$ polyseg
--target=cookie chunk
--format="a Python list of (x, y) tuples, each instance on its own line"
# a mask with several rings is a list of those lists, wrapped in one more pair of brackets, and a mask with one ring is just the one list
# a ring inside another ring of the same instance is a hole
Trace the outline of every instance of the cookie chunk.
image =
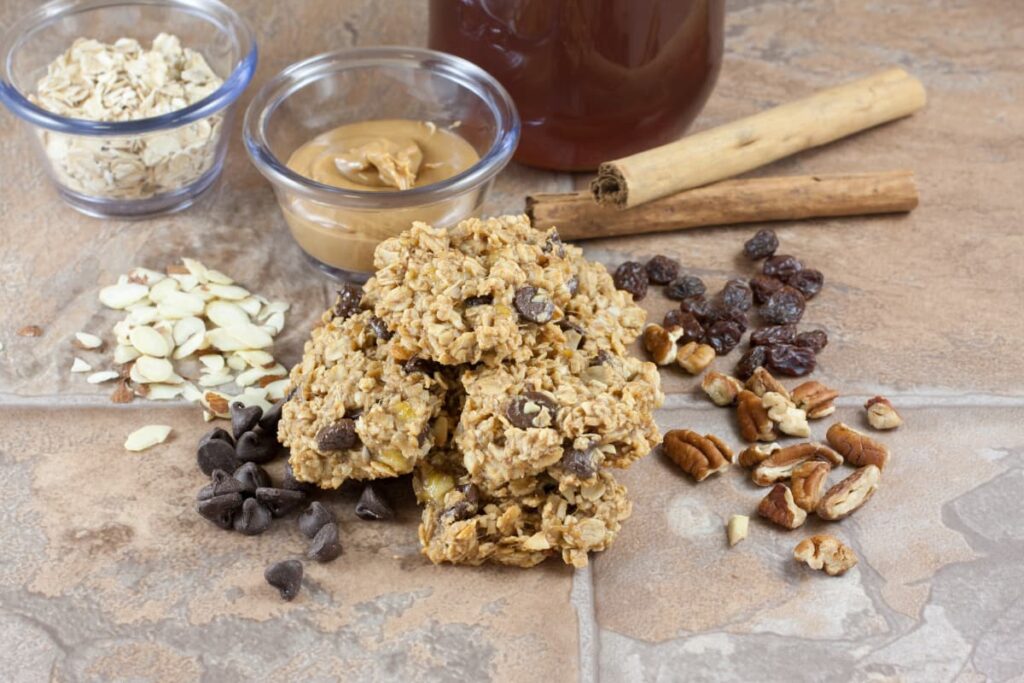
[[(376, 274), (365, 286), (376, 313), (397, 335), (394, 351), (400, 359), (420, 355), (447, 365), (482, 363), (495, 366), (503, 361), (528, 361), (533, 347), (539, 343), (564, 341), (560, 324), (580, 286), (580, 277), (575, 272), (581, 261), (579, 249), (562, 243), (554, 229), (543, 232), (532, 229), (526, 216), (507, 216), (483, 220), (471, 218), (450, 229), (438, 229), (419, 222), (400, 236), (381, 243), (375, 253)], [(585, 276), (589, 283), (592, 278), (589, 270)]]
[(452, 463), (459, 458), (443, 454), (418, 463), (413, 481), (417, 497), (424, 506), (419, 533), (423, 553), (433, 562), (478, 565), (488, 561), (529, 568), (552, 556), (560, 556), (565, 563), (578, 567), (587, 566), (589, 552), (603, 550), (611, 544), (631, 511), (625, 488), (606, 472), (600, 472), (590, 483), (580, 484), (559, 480), (548, 474), (513, 483), (496, 493), (486, 492), (470, 482), (468, 474)]
[(390, 351), (393, 338), (383, 322), (370, 311), (360, 311), (344, 317), (336, 308), (326, 312), (306, 345), (302, 361), (292, 369), (290, 381), (295, 394), (284, 405), (277, 437), (291, 450), (290, 463), (297, 480), (335, 489), (348, 479), (371, 479), (396, 476), (411, 472), (415, 463), (437, 442), (439, 433), (447, 434), (449, 427), (442, 412), (451, 379), (441, 367), (414, 361), (398, 362)]
[(654, 365), (637, 359), (606, 354), (594, 356), (552, 348), (547, 355), (524, 364), (482, 367), (462, 373), (465, 400), (453, 442), (463, 458), (462, 463), (473, 481), (489, 491), (515, 479), (536, 475), (554, 466), (581, 481), (592, 480), (601, 467), (625, 467), (649, 452), (661, 440), (652, 412), (662, 401), (659, 375)]

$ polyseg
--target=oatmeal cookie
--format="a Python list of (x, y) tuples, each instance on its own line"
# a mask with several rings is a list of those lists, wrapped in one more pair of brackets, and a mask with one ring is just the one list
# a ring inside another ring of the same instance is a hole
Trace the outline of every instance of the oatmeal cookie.
[(290, 382), (295, 394), (284, 404), (278, 435), (281, 442), (291, 449), (290, 463), (297, 479), (334, 489), (347, 479), (372, 479), (410, 473), (414, 465), (443, 435), (446, 442), (449, 423), (443, 414), (446, 392), (452, 381), (447, 370), (415, 359), (401, 363), (390, 354), (391, 334), (370, 311), (346, 311), (344, 315), (333, 309), (325, 313), (306, 345), (302, 361), (291, 370)]
[(466, 397), (453, 441), (473, 482), (489, 490), (510, 481), (538, 474), (553, 467), (579, 481), (592, 481), (601, 467), (625, 467), (646, 454), (661, 440), (652, 413), (662, 400), (659, 375), (654, 365), (634, 358), (606, 354), (588, 358), (585, 354), (552, 349), (550, 354), (524, 364), (481, 367), (464, 372), (461, 378)]
[(560, 556), (565, 563), (578, 567), (587, 566), (589, 552), (604, 550), (612, 543), (631, 510), (625, 488), (606, 472), (600, 472), (590, 483), (580, 484), (559, 480), (548, 473), (514, 482), (497, 494), (484, 491), (470, 482), (467, 473), (451, 463), (459, 457), (443, 454), (418, 463), (413, 481), (418, 500), (425, 505), (419, 530), (422, 552), (433, 562), (478, 565), (486, 561), (529, 568), (552, 556)]
[(471, 218), (448, 230), (417, 223), (401, 236), (380, 243), (375, 253), (376, 274), (366, 285), (368, 300), (373, 300), (375, 313), (395, 331), (397, 339), (393, 351), (399, 359), (420, 355), (446, 365), (529, 361), (537, 344), (564, 344), (568, 312), (588, 334), (585, 343), (619, 352), (638, 334), (645, 314), (622, 293), (616, 291), (604, 267), (584, 261), (578, 248), (562, 243), (554, 229), (543, 232), (532, 229), (526, 216), (505, 216), (483, 220)]

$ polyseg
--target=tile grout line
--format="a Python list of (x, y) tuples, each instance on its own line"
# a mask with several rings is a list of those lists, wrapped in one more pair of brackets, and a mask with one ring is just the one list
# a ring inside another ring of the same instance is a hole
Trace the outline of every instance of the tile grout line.
[(577, 615), (579, 644), (578, 654), (580, 683), (598, 683), (598, 653), (599, 647), (593, 585), (593, 564), (587, 566), (576, 570), (573, 577), (570, 599), (576, 610)]

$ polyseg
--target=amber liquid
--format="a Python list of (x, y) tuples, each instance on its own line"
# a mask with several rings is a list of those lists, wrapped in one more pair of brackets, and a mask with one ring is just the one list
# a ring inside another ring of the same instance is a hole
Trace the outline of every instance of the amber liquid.
[(703, 108), (717, 78), (723, 50), (724, 0), (430, 0), (430, 47), (468, 59), (495, 76), (511, 94), (522, 118), (523, 134), (515, 159), (530, 165), (561, 170), (593, 170), (602, 162), (666, 143), (681, 136)]

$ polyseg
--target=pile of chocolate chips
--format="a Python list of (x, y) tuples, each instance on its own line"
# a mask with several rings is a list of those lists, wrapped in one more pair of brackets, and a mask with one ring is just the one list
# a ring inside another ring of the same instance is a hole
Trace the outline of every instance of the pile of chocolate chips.
[[(264, 414), (259, 406), (246, 406), (237, 402), (231, 405), (232, 434), (221, 428), (214, 428), (198, 442), (197, 463), (201, 471), (210, 477), (210, 482), (200, 489), (196, 497), (196, 510), (204, 518), (220, 528), (254, 536), (269, 530), (273, 519), (285, 517), (307, 506), (298, 516), (298, 528), (310, 541), (306, 557), (317, 562), (330, 562), (341, 554), (339, 530), (334, 513), (319, 501), (306, 502), (317, 487), (295, 480), (290, 465), (286, 465), (280, 486), (274, 486), (269, 473), (261, 466), (284, 454), (275, 436), (284, 401), (280, 401)], [(303, 570), (299, 560), (286, 560), (272, 565), (265, 570), (265, 580), (279, 591), (283, 599), (290, 600), (296, 596), (301, 585)], [(354, 511), (363, 520), (383, 520), (394, 516), (391, 507), (372, 485), (366, 485)]]
[(654, 256), (646, 264), (627, 262), (619, 266), (613, 276), (616, 287), (630, 292), (637, 301), (645, 296), (650, 283), (664, 285), (666, 297), (680, 302), (679, 308), (670, 310), (663, 320), (663, 327), (675, 326), (682, 329), (679, 345), (694, 341), (710, 345), (719, 357), (726, 355), (738, 346), (750, 324), (750, 314), (755, 312), (760, 325), (750, 335), (750, 348), (740, 359), (734, 374), (744, 380), (758, 367), (765, 366), (775, 374), (797, 377), (809, 374), (816, 366), (816, 356), (828, 343), (827, 335), (822, 329), (798, 333), (796, 325), (803, 317), (807, 301), (821, 290), (825, 279), (820, 271), (805, 267), (795, 256), (774, 254), (779, 246), (777, 235), (771, 230), (762, 230), (744, 244), (744, 253), (752, 260), (765, 259), (761, 273), (748, 281), (738, 278), (730, 279), (720, 291), (709, 298), (703, 281), (695, 275), (681, 273), (679, 261), (662, 255)]

